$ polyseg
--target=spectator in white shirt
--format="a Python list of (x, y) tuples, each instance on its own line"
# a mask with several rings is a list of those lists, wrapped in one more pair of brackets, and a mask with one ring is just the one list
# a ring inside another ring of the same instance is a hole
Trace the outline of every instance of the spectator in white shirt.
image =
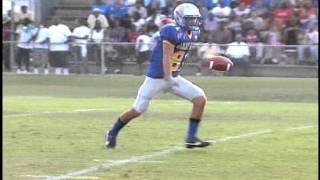
[(314, 64), (318, 65), (318, 37), (319, 39), (318, 34), (318, 30), (316, 30), (314, 26), (310, 26), (307, 32), (306, 37), (307, 41), (310, 46), (309, 45), (309, 49), (311, 56), (312, 60)]
[(98, 64), (101, 62), (101, 55), (100, 57), (101, 46), (99, 43), (106, 41), (106, 30), (101, 28), (101, 24), (98, 20), (98, 22), (96, 22), (95, 27), (91, 30), (89, 38), (90, 45), (88, 47), (88, 59), (94, 61)]
[(200, 60), (199, 60), (197, 65), (198, 71), (196, 74), (197, 76), (201, 76), (202, 74), (203, 67), (208, 67), (209, 61), (215, 56), (219, 55), (220, 53), (220, 49), (218, 45), (211, 43), (206, 43), (198, 47), (197, 50), (198, 57), (200, 57)]
[(212, 13), (209, 13), (208, 16), (204, 21), (204, 30), (207, 31), (211, 31), (215, 30), (218, 26), (218, 22), (217, 21)]
[(219, 18), (216, 20), (221, 21), (228, 20), (229, 17), (231, 13), (231, 8), (227, 6), (224, 5), (224, 1), (223, 0), (219, 0), (219, 1), (218, 5), (211, 10), (211, 13), (217, 18)]
[(95, 25), (96, 22), (99, 21), (100, 21), (101, 25), (102, 28), (105, 29), (109, 27), (109, 23), (106, 17), (102, 14), (100, 9), (98, 8), (94, 8), (92, 14), (89, 15), (87, 21), (90, 28), (91, 29), (93, 29)]
[(248, 17), (249, 13), (250, 15), (250, 10), (246, 5), (245, 3), (240, 3), (240, 5), (234, 9), (234, 13), (238, 16), (243, 17)]
[(151, 38), (147, 35), (146, 34), (144, 29), (140, 29), (140, 34), (137, 39), (136, 42), (135, 48), (136, 52), (136, 56), (137, 62), (139, 66), (139, 75), (141, 75), (143, 70), (142, 66), (143, 62), (147, 61), (149, 57), (150, 51), (151, 50), (150, 47)]
[(132, 23), (135, 27), (135, 31), (137, 32), (138, 31), (146, 24), (146, 20), (145, 19), (141, 17), (139, 13), (135, 12), (133, 16)]
[(166, 15), (162, 14), (161, 10), (157, 10), (146, 19), (147, 23), (158, 26), (159, 28), (161, 24), (163, 20), (163, 19), (167, 18)]
[(230, 57), (230, 59), (234, 64), (235, 67), (240, 66), (238, 67), (243, 68), (244, 72), (243, 72), (244, 74), (242, 75), (246, 75), (248, 69), (249, 63), (249, 58), (250, 54), (248, 45), (242, 40), (242, 35), (240, 34), (236, 34), (236, 41), (232, 43), (230, 43), (226, 51), (226, 55)]
[(54, 20), (53, 18), (53, 26), (52, 24), (49, 28), (50, 39), (49, 37), (50, 42), (49, 51), (50, 49), (49, 58), (50, 66), (55, 68), (55, 74), (57, 75), (61, 75), (61, 74), (65, 75), (69, 75), (68, 62), (69, 46), (68, 42), (69, 43), (71, 39), (71, 32), (69, 28), (66, 25), (60, 24), (60, 20), (59, 18), (55, 18)]
[[(31, 24), (32, 22), (30, 19), (26, 18), (22, 21), (22, 24), (17, 28), (16, 33), (18, 35), (19, 35), (17, 55), (16, 62), (18, 66), (17, 73), (27, 73), (29, 72), (30, 58), (30, 54), (33, 47), (32, 42), (33, 36), (35, 33), (35, 29), (33, 25)], [(25, 65), (25, 69), (22, 69), (22, 65)]]
[(88, 69), (87, 50), (87, 42), (91, 32), (90, 28), (87, 27), (87, 23), (85, 19), (80, 19), (79, 22), (79, 26), (74, 29), (72, 35), (72, 39), (73, 37), (75, 45), (74, 43), (75, 60), (78, 72), (79, 73), (88, 73)]
[(130, 7), (130, 6), (134, 6), (136, 4), (136, 0), (124, 0), (123, 4)]
[(48, 44), (50, 36), (48, 26), (48, 24), (46, 20), (44, 23), (40, 24), (39, 25), (36, 30), (36, 34), (34, 36), (34, 41), (33, 60), (34, 70), (34, 74), (38, 74), (39, 73), (38, 68), (42, 66), (44, 69), (44, 74), (49, 74), (49, 63), (48, 50), (49, 46)]

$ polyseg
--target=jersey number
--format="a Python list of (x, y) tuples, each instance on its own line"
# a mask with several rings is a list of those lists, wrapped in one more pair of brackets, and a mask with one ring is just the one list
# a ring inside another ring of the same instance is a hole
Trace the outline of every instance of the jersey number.
[(174, 52), (172, 59), (172, 64), (171, 69), (172, 73), (174, 71), (179, 71), (181, 66), (181, 64), (184, 58), (185, 52), (181, 51), (176, 51), (178, 52)]

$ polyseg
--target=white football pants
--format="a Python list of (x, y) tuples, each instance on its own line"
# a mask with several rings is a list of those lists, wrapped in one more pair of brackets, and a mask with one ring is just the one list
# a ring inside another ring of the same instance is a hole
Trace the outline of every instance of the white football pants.
[(140, 87), (134, 104), (133, 107), (137, 112), (142, 113), (146, 111), (152, 98), (158, 93), (161, 92), (169, 92), (176, 95), (191, 101), (196, 97), (205, 96), (204, 92), (201, 88), (180, 76), (178, 76), (172, 79), (175, 81), (176, 85), (170, 87), (167, 81), (163, 79), (155, 79), (148, 77), (146, 77), (143, 83)]

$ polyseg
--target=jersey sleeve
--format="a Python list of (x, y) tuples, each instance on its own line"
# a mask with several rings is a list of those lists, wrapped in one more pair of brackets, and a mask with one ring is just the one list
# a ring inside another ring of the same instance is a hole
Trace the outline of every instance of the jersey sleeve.
[(177, 44), (177, 30), (175, 26), (171, 25), (167, 25), (163, 27), (160, 31), (160, 37), (162, 41), (167, 41), (174, 45)]

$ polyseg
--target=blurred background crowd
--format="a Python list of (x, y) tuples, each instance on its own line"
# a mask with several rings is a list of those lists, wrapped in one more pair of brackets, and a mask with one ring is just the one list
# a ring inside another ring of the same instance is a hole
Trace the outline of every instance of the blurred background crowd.
[[(314, 0), (195, 0), (188, 1), (199, 5), (203, 18), (201, 42), (205, 44), (193, 51), (195, 55), (204, 59), (212, 54), (226, 54), (235, 61), (239, 60), (240, 64), (264, 64), (268, 63), (279, 64), (293, 64), (287, 60), (290, 53), (296, 54), (294, 64), (318, 65), (318, 1)], [(137, 63), (141, 64), (148, 59), (148, 52), (152, 51), (152, 46), (144, 46), (144, 44), (153, 43), (160, 28), (167, 23), (172, 23), (171, 16), (173, 10), (176, 5), (185, 1), (153, 0), (97, 0), (92, 4), (90, 15), (84, 19), (77, 19), (74, 26), (65, 25), (59, 18), (54, 18), (49, 21), (35, 22), (33, 13), (29, 11), (27, 6), (21, 6), (21, 11), (14, 14), (14, 30), (10, 29), (11, 11), (3, 19), (3, 41), (9, 41), (11, 33), (17, 34), (18, 46), (16, 61), (19, 67), (18, 71), (25, 71), (21, 69), (22, 64), (26, 64), (26, 71), (29, 71), (29, 58), (31, 51), (35, 54), (34, 59), (40, 58), (40, 61), (45, 62), (51, 66), (60, 68), (60, 73), (68, 74), (66, 62), (62, 61), (53, 61), (49, 59), (62, 59), (72, 48), (76, 62), (99, 61), (101, 50), (98, 44), (102, 42), (128, 42), (135, 43), (134, 47)], [(128, 47), (122, 46), (107, 46), (105, 50), (109, 59), (116, 59), (119, 53), (128, 53)], [(3, 44), (4, 59), (9, 59), (9, 44)], [(49, 50), (48, 60), (42, 61), (45, 57), (43, 49)], [(72, 42), (77, 43), (72, 46), (58, 43), (69, 43)], [(6, 70), (10, 70), (8, 62), (4, 64)], [(49, 42), (59, 44), (47, 46)], [(211, 46), (216, 43), (220, 46)]]

